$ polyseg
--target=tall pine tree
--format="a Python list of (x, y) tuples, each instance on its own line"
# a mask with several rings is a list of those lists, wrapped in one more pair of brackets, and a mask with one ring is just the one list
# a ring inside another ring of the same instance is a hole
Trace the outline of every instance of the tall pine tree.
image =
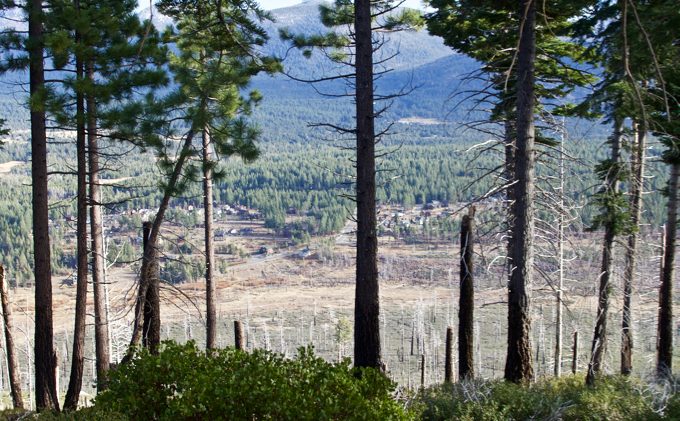
[(350, 93), (341, 94), (340, 97), (351, 97), (354, 102), (356, 126), (344, 127), (329, 123), (318, 124), (340, 133), (356, 138), (355, 150), (356, 156), (354, 163), (356, 168), (355, 189), (356, 215), (356, 273), (354, 339), (354, 362), (357, 367), (382, 368), (379, 314), (379, 285), (377, 259), (378, 245), (376, 215), (376, 143), (386, 131), (376, 131), (376, 116), (382, 114), (384, 109), (375, 110), (375, 103), (389, 99), (391, 95), (375, 94), (374, 80), (381, 72), (374, 69), (379, 65), (373, 60), (383, 41), (373, 35), (378, 31), (383, 32), (418, 27), (421, 23), (419, 15), (411, 9), (397, 9), (404, 2), (368, 0), (337, 0), (330, 6), (320, 5), (321, 22), (328, 28), (346, 27), (351, 28), (347, 33), (338, 31), (316, 36), (294, 35), (285, 30), (280, 33), (283, 38), (291, 41), (295, 47), (303, 49), (307, 55), (311, 54), (311, 48), (325, 49), (329, 58), (349, 68), (344, 74), (334, 74), (315, 80), (305, 80), (311, 84), (336, 79), (343, 79), (348, 82)]

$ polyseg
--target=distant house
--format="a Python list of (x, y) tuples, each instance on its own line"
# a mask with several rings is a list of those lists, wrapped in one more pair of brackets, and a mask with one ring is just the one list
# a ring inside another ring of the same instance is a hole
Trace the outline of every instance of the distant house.
[(293, 257), (300, 259), (304, 259), (309, 257), (313, 254), (311, 250), (307, 247), (305, 247), (294, 254)]
[(75, 277), (72, 275), (69, 276), (61, 280), (60, 285), (60, 287), (66, 286), (69, 287), (73, 287), (75, 283)]

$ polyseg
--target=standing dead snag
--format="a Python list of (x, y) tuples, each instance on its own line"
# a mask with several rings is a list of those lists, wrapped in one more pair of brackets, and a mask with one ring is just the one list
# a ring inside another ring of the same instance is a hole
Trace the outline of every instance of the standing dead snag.
[(616, 116), (614, 123), (614, 130), (609, 142), (611, 146), (611, 158), (601, 163), (596, 170), (603, 183), (597, 199), (602, 209), (602, 215), (595, 220), (595, 226), (600, 224), (605, 227), (599, 283), (599, 294), (595, 328), (591, 348), (591, 357), (588, 367), (586, 382), (589, 386), (593, 386), (596, 378), (600, 371), (606, 348), (607, 332), (607, 322), (610, 299), (614, 244), (615, 237), (627, 229), (627, 214), (619, 186), (622, 171), (620, 159), (620, 149), (623, 132), (623, 118)]
[(445, 383), (453, 383), (452, 355), (453, 339), (453, 329), (449, 326), (446, 331), (445, 357)]
[(668, 192), (667, 221), (664, 238), (663, 266), (659, 296), (658, 338), (657, 361), (657, 377), (664, 379), (670, 379), (672, 375), (673, 345), (673, 295), (672, 291), (675, 255), (675, 241), (677, 230), (678, 189), (680, 176), (680, 163), (674, 160), (671, 164)]
[(463, 216), (461, 227), (460, 254), (460, 277), (459, 320), (459, 376), (460, 380), (473, 378), (475, 374), (474, 371), (474, 333), (473, 329), (474, 311), (474, 280), (473, 275), (474, 231), (474, 222), (475, 206), (470, 207), (468, 215)]
[(240, 321), (236, 320), (234, 323), (235, 344), (235, 348), (240, 350), (244, 350), (245, 346), (243, 338), (243, 329), (242, 325)]
[(644, 167), (647, 130), (645, 121), (636, 122), (634, 144), (632, 145), (630, 202), (631, 222), (633, 229), (628, 235), (628, 242), (625, 255), (624, 274), (621, 354), (621, 374), (629, 376), (632, 371), (633, 334), (632, 329), (632, 302), (633, 284), (636, 266), (637, 240), (637, 228), (640, 222), (642, 211), (642, 196), (644, 185)]
[(578, 367), (578, 331), (574, 331), (573, 336), (573, 347), (572, 349), (573, 353), (572, 358), (572, 374), (576, 374)]
[(7, 362), (7, 366), (13, 404), (15, 409), (23, 409), (24, 406), (21, 389), (18, 366), (15, 355), (15, 350), (12, 331), (12, 326), (11, 307), (9, 301), (8, 290), (5, 275), (4, 267), (0, 264), (0, 298), (2, 306), (3, 318), (5, 334), (5, 339)]

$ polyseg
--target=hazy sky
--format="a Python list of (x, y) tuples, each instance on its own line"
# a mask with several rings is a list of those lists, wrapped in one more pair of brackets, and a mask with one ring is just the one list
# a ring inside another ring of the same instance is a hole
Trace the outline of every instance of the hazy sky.
[[(260, 0), (259, 2), (262, 7), (266, 9), (272, 9), (284, 7), (300, 3), (303, 1), (300, 0)], [(422, 0), (406, 0), (405, 5), (411, 7), (422, 8)]]

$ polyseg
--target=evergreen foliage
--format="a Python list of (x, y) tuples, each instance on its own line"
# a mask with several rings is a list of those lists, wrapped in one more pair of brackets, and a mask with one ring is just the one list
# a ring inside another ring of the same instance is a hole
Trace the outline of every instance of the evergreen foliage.
[(311, 348), (300, 348), (296, 357), (291, 359), (263, 350), (256, 350), (250, 353), (231, 348), (203, 352), (192, 342), (182, 345), (164, 342), (158, 355), (151, 355), (147, 350), (139, 350), (130, 363), (111, 372), (108, 390), (97, 397), (94, 410), (101, 408), (122, 414), (131, 419), (220, 419), (241, 420), (262, 419), (299, 420), (336, 419), (398, 420), (410, 418), (400, 403), (391, 398), (396, 385), (384, 375), (372, 369), (361, 369), (362, 376), (356, 376), (356, 369), (351, 368), (349, 359), (333, 365), (315, 356)]

